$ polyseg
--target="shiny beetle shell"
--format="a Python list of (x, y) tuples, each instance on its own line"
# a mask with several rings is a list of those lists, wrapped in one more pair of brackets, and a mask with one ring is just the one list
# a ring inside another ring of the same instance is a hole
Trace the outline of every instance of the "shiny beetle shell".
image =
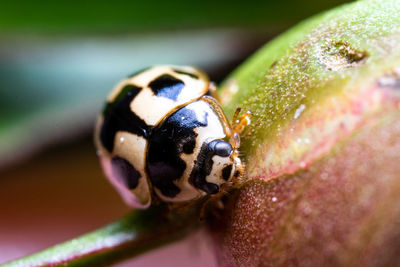
[(239, 159), (236, 143), (229, 140), (238, 139), (216, 100), (209, 95), (210, 83), (208, 77), (202, 72), (192, 67), (156, 66), (135, 74), (119, 83), (110, 94), (105, 107), (97, 122), (95, 137), (99, 157), (104, 171), (108, 179), (120, 193), (127, 204), (136, 208), (147, 208), (155, 197), (166, 202), (187, 202), (220, 192), (221, 186), (240, 174), (243, 168)]

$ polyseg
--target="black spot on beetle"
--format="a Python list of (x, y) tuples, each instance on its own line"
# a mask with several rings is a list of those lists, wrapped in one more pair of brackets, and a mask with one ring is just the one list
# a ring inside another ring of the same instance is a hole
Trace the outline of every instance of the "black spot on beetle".
[[(196, 187), (204, 191), (209, 194), (216, 194), (219, 190), (219, 186), (213, 183), (207, 182), (206, 178), (211, 172), (214, 163), (212, 159), (212, 156), (221, 154), (220, 148), (228, 148), (228, 144), (231, 150), (232, 148), (230, 144), (222, 140), (214, 140), (209, 143), (204, 144), (201, 149), (198, 155), (197, 162), (196, 166), (193, 169), (190, 175), (189, 181)], [(229, 153), (227, 156), (231, 155)]]
[(194, 139), (190, 137), (186, 140), (185, 141), (182, 147), (183, 153), (188, 154), (192, 154), (194, 150), (196, 143), (195, 139)]
[(107, 103), (103, 112), (104, 119), (103, 124), (100, 131), (100, 139), (104, 147), (110, 152), (112, 152), (114, 146), (114, 142), (115, 136), (118, 131), (126, 131), (146, 138), (151, 128), (141, 119), (137, 115), (131, 111), (130, 104), (139, 92), (140, 92), (141, 88), (134, 85), (126, 85), (120, 92), (112, 103)]
[[(159, 189), (164, 196), (171, 197), (175, 197), (181, 190), (172, 182), (181, 178), (186, 168), (186, 163), (180, 157), (181, 153), (193, 152), (197, 134), (194, 132), (194, 128), (207, 126), (207, 118), (208, 114), (204, 110), (203, 116), (197, 116), (195, 112), (185, 106), (169, 116), (164, 122), (153, 130), (149, 139), (149, 143), (146, 168), (153, 186)], [(183, 116), (185, 119), (181, 120)]]
[(232, 165), (228, 165), (224, 167), (222, 171), (222, 178), (226, 181), (228, 181), (229, 180), (232, 169)]
[(170, 75), (166, 74), (165, 74), (156, 78), (156, 79), (149, 83), (149, 86), (152, 90), (155, 95), (159, 97), (164, 97), (176, 101), (178, 97), (185, 85), (183, 81), (177, 79)]
[(174, 72), (175, 72), (179, 74), (190, 76), (190, 77), (195, 79), (199, 79), (200, 78), (196, 75), (192, 73), (183, 71), (182, 70), (174, 69), (173, 68)]
[(120, 157), (113, 157), (111, 160), (111, 168), (113, 177), (125, 185), (130, 189), (134, 189), (138, 186), (139, 180), (141, 176), (140, 172), (135, 169), (133, 165), (132, 165), (126, 160)]

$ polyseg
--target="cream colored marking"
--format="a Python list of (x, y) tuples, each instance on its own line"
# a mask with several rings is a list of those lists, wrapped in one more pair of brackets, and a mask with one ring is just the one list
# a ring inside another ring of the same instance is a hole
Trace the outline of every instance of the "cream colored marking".
[(155, 79), (157, 77), (165, 73), (169, 73), (170, 71), (170, 67), (166, 66), (155, 66), (153, 67), (148, 69), (130, 78), (128, 78), (129, 82), (137, 85), (141, 87), (147, 87), (149, 83)]
[[(95, 141), (97, 148), (97, 153), (100, 159), (101, 164), (105, 174), (110, 183), (118, 190), (126, 203), (131, 207), (143, 209), (148, 207), (151, 203), (151, 196), (147, 178), (143, 171), (144, 159), (140, 160), (140, 155), (143, 155), (145, 147), (146, 140), (140, 137), (124, 132), (118, 132), (114, 139), (115, 143), (113, 152), (109, 153), (107, 149), (104, 148), (99, 137), (102, 124), (104, 120), (102, 115), (100, 115), (96, 123), (95, 136)], [(113, 177), (112, 173), (111, 158), (116, 155), (122, 157), (127, 160), (140, 172), (142, 176), (139, 180), (138, 187), (132, 191), (127, 188)], [(134, 147), (132, 151), (130, 151), (130, 147)]]
[[(127, 78), (128, 82), (136, 85), (142, 87), (148, 87), (148, 84), (158, 77), (167, 74), (172, 76), (183, 81), (186, 85), (190, 85), (190, 90), (184, 98), (190, 97), (195, 94), (198, 95), (203, 95), (207, 90), (209, 81), (208, 76), (194, 68), (188, 67), (183, 67), (164, 65), (159, 66), (155, 66), (128, 79)], [(179, 74), (174, 72), (172, 68), (179, 70), (196, 75), (200, 78), (196, 79), (184, 74)]]
[(179, 95), (177, 101), (181, 103), (184, 103), (200, 97), (206, 93), (207, 93), (208, 87), (209, 82), (204, 80), (191, 78), (190, 76), (179, 74), (174, 74), (176, 77), (183, 81), (185, 85), (183, 89)]
[(141, 204), (147, 203), (150, 199), (151, 195), (147, 176), (145, 172), (145, 156), (146, 144), (147, 142), (145, 138), (126, 132), (120, 131), (116, 133), (113, 154), (113, 156), (118, 156), (124, 158), (132, 164), (136, 170), (140, 172), (141, 176), (139, 179), (139, 183), (137, 187), (131, 191), (138, 199)]
[[(123, 80), (118, 83), (113, 89), (109, 95), (107, 100), (110, 102), (114, 101), (117, 96), (123, 88), (127, 85), (134, 85), (143, 88), (147, 87), (149, 83), (155, 79), (155, 78), (164, 74), (168, 74), (183, 81), (186, 85), (180, 96), (178, 98), (178, 105), (189, 102), (194, 99), (198, 98), (206, 93), (208, 89), (209, 81), (208, 76), (204, 73), (194, 68), (186, 66), (177, 66), (162, 65), (158, 66), (155, 66), (136, 75), (132, 77)], [(196, 75), (200, 78), (198, 79), (193, 78), (187, 75), (175, 73), (172, 68)]]
[(208, 114), (207, 118), (208, 124), (206, 127), (198, 127), (193, 130), (197, 133), (196, 143), (193, 154), (181, 154), (181, 159), (184, 160), (187, 165), (185, 170), (181, 178), (173, 182), (182, 190), (177, 196), (173, 198), (169, 198), (162, 195), (159, 190), (154, 190), (160, 198), (165, 201), (174, 202), (181, 202), (191, 200), (205, 195), (205, 192), (195, 187), (189, 183), (189, 178), (201, 148), (204, 142), (211, 142), (212, 140), (224, 138), (226, 136), (223, 127), (222, 127), (218, 117), (214, 112), (211, 107), (206, 101), (199, 100), (190, 104), (186, 107), (194, 111), (199, 119), (203, 117), (205, 110)]
[[(167, 67), (158, 67), (139, 75), (140, 76), (134, 78), (132, 82), (135, 84), (143, 84), (145, 79), (149, 79), (140, 93), (135, 97), (130, 106), (132, 111), (134, 112), (149, 125), (155, 125), (167, 115), (174, 111), (179, 106), (181, 106), (198, 98), (205, 94), (207, 90), (208, 82), (201, 79), (194, 79), (187, 75), (177, 74)], [(177, 78), (183, 81), (185, 85), (183, 88), (176, 101), (163, 97), (156, 97), (150, 87), (146, 87), (150, 82), (162, 74), (168, 74)], [(153, 78), (149, 76), (154, 75)]]
[(156, 77), (160, 75), (162, 73), (170, 70), (170, 68), (166, 66), (161, 66), (157, 67), (154, 67), (137, 74), (138, 75), (132, 76), (134, 77), (127, 78), (119, 82), (112, 90), (108, 98), (109, 103), (110, 102), (114, 101), (117, 96), (123, 88), (127, 85), (133, 85), (137, 86), (141, 88), (147, 87), (148, 83), (152, 81)]
[(194, 187), (189, 184), (189, 185), (184, 184), (180, 184), (178, 187), (182, 190), (175, 197), (171, 198), (163, 195), (159, 189), (155, 187), (154, 186), (154, 190), (156, 194), (162, 201), (167, 202), (182, 202), (189, 201), (195, 199), (201, 198), (201, 197), (206, 195), (206, 193), (200, 190), (194, 189)]
[(130, 105), (131, 110), (138, 116), (143, 120), (144, 120), (147, 125), (155, 126), (159, 120), (161, 120), (168, 113), (177, 106), (177, 102), (174, 101), (167, 98), (159, 97), (155, 97), (153, 93), (150, 88), (144, 88), (133, 100)]
[(223, 168), (231, 164), (233, 165), (233, 160), (229, 157), (223, 157), (216, 155), (212, 157), (213, 162), (213, 166), (211, 171), (210, 174), (206, 177), (206, 181), (210, 183), (215, 183), (213, 184), (220, 185), (226, 183), (226, 182), (222, 177), (222, 172)]
[(200, 80), (209, 81), (209, 77), (203, 72), (196, 68), (188, 66), (177, 66), (171, 65), (170, 67), (171, 69), (175, 69), (181, 71), (193, 74), (199, 77)]

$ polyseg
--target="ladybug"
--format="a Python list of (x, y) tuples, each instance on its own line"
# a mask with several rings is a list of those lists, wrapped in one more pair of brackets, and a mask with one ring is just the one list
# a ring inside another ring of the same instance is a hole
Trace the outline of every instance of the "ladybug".
[(250, 111), (238, 118), (240, 108), (235, 111), (233, 127), (228, 121), (216, 99), (216, 88), (204, 72), (194, 68), (185, 66), (166, 66), (162, 65), (149, 68), (134, 74), (117, 84), (109, 96), (103, 112), (98, 118), (95, 133), (95, 141), (99, 158), (107, 178), (118, 191), (129, 206), (142, 209), (149, 207), (152, 202), (159, 201), (174, 203), (187, 203), (220, 193), (224, 187), (236, 182), (243, 176), (244, 166), (238, 156), (240, 141), (239, 134), (249, 122)]

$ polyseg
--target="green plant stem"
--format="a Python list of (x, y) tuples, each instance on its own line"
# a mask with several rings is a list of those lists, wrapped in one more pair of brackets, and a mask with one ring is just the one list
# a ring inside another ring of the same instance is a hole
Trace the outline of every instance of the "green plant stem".
[(181, 213), (167, 212), (166, 207), (158, 206), (143, 211), (141, 210), (135, 211), (117, 221), (97, 230), (79, 237), (46, 249), (40, 252), (7, 263), (1, 266), (7, 267), (16, 266), (55, 266), (63, 264), (73, 265), (75, 266), (99, 263), (103, 264), (122, 259), (129, 256), (136, 255), (146, 250), (177, 239), (183, 237), (190, 229), (199, 224), (199, 216), (196, 209), (192, 209)]

